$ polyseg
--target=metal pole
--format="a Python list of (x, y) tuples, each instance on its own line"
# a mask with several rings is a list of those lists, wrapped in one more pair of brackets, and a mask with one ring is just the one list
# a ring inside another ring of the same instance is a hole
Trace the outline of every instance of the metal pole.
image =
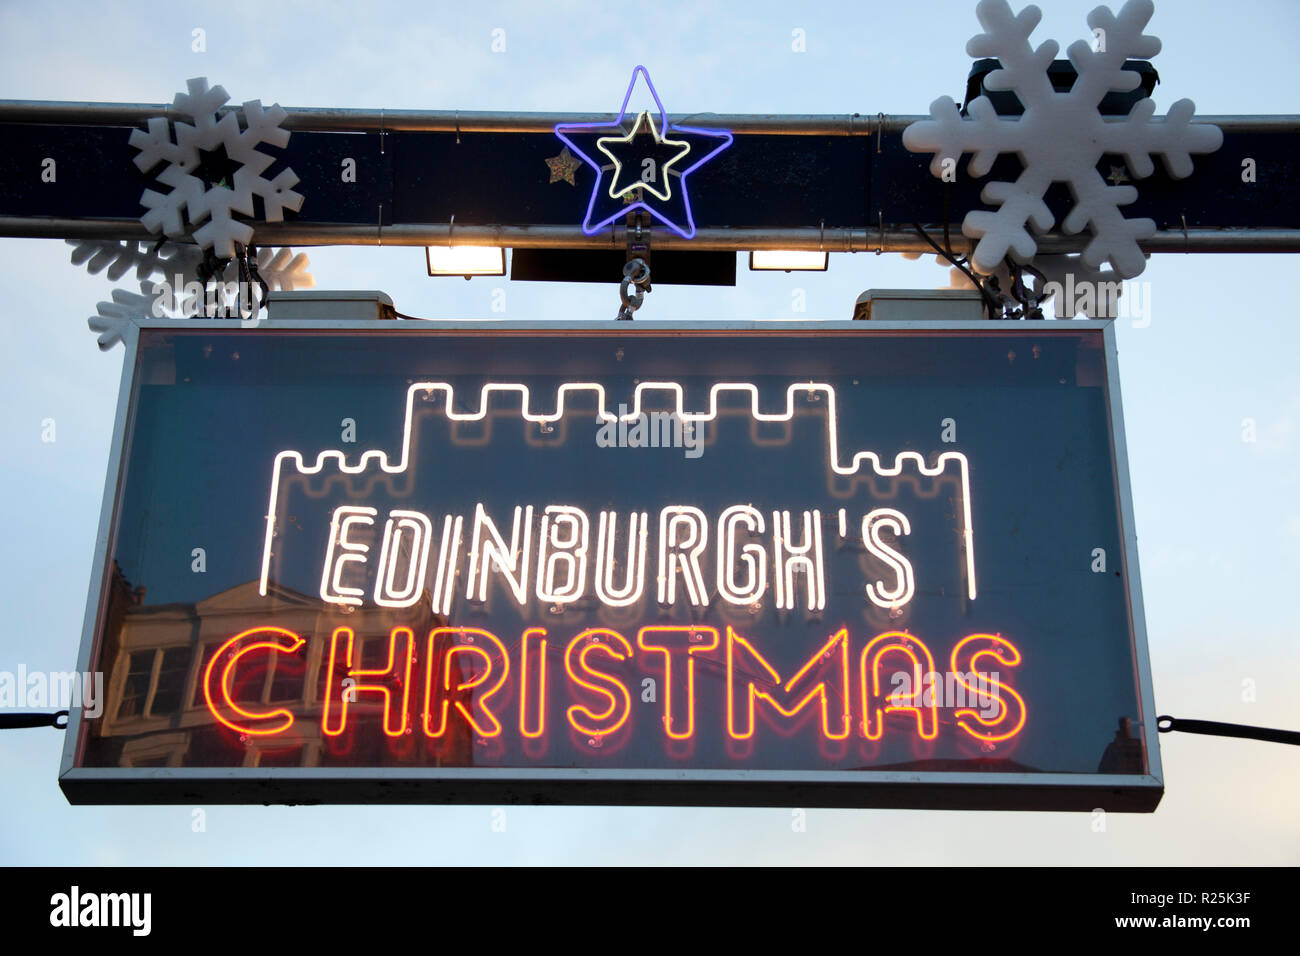
[[(382, 110), (286, 107), (285, 129), (348, 131), (384, 130), (388, 132), (408, 131), (549, 133), (557, 123), (614, 122), (617, 114), (435, 110)], [(885, 114), (882, 122), (877, 114), (758, 114), (672, 113), (669, 119), (678, 124), (725, 128), (736, 132), (784, 135), (871, 135), (879, 128), (892, 135), (925, 116)], [(0, 123), (130, 126), (143, 126), (151, 116), (183, 121), (186, 117), (169, 104), (146, 104), (0, 100)], [(1198, 115), (1194, 121), (1217, 124), (1227, 132), (1300, 132), (1300, 115)], [(1110, 117), (1107, 121), (1122, 122), (1124, 117)], [(223, 111), (236, 111), (238, 106), (226, 106)]]
[[(656, 237), (656, 246), (706, 251), (801, 250), (840, 252), (934, 252), (913, 230), (877, 229), (811, 228), (757, 229), (704, 228), (688, 241), (666, 231)], [(1194, 229), (1162, 232), (1139, 243), (1146, 252), (1285, 253), (1300, 252), (1300, 229)], [(626, 229), (620, 225), (590, 237), (574, 226), (480, 226), (457, 224), (454, 229), (455, 244), (521, 248), (625, 248)], [(0, 236), (24, 238), (109, 239), (157, 239), (138, 221), (0, 217)], [(380, 245), (380, 237), (375, 226), (290, 222), (257, 224), (256, 237), (259, 244), (304, 246), (321, 245)], [(386, 225), (382, 231), (382, 245), (415, 246), (447, 244), (453, 232), (447, 223)], [(1050, 234), (1039, 238), (1039, 252), (1049, 254), (1080, 251), (1091, 237)], [(959, 233), (952, 234), (952, 248), (958, 252), (968, 251), (972, 245)], [(930, 236), (940, 240), (943, 231), (931, 225)]]

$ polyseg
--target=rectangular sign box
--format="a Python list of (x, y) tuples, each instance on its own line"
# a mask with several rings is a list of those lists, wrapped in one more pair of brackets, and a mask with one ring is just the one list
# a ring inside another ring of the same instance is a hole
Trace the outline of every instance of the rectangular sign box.
[(79, 669), (104, 674), (103, 700), (72, 717), (60, 783), (72, 803), (518, 803), (884, 807), (1152, 811), (1163, 794), (1111, 326), (1103, 322), (955, 323), (836, 322), (298, 323), (248, 328), (212, 321), (132, 326)]

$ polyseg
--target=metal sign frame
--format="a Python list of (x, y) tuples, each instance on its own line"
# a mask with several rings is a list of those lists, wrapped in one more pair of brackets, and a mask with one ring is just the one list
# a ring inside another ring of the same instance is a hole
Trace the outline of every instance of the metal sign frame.
[[(1148, 774), (847, 771), (559, 769), (511, 768), (94, 768), (74, 766), (84, 724), (80, 710), (71, 712), (59, 775), (60, 786), (72, 804), (262, 803), (267, 804), (365, 803), (752, 806), (945, 809), (975, 809), (1148, 812), (1156, 809), (1164, 790), (1140, 580), (1113, 321), (1080, 321), (1035, 324), (1034, 333), (1093, 331), (1103, 338), (1114, 482), (1118, 500), (1129, 625), (1133, 638)], [(755, 321), (514, 321), (468, 320), (403, 323), (403, 328), (491, 335), (498, 331), (658, 333), (812, 331), (874, 333), (893, 331), (977, 331), (987, 334), (1025, 335), (1025, 324), (966, 321), (861, 322), (849, 320)], [(81, 673), (91, 670), (105, 600), (112, 531), (120, 502), (123, 452), (134, 421), (134, 383), (141, 329), (234, 331), (232, 321), (133, 320), (124, 336), (126, 348), (78, 662)], [(268, 321), (242, 331), (251, 336), (264, 329), (384, 334), (373, 322), (329, 321)]]

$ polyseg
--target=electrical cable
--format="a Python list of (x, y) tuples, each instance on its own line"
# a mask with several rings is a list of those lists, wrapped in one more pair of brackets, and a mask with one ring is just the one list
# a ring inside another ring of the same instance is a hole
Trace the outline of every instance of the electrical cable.
[[(1300, 746), (1300, 732), (1206, 720), (1178, 718), (1168, 715), (1157, 717), (1157, 728), (1160, 733), (1179, 732), (1254, 740)], [(0, 713), (0, 730), (50, 727), (66, 730), (69, 713), (66, 709), (50, 713), (26, 713), (10, 714)]]
[(935, 251), (939, 255), (961, 271), (972, 284), (980, 293), (984, 303), (987, 317), (991, 319), (1001, 314), (1002, 308), (986, 289), (984, 285), (966, 266), (964, 262), (939, 246), (917, 222), (912, 222), (913, 228)]
[(1160, 733), (1179, 732), (1250, 739), (1293, 745), (1300, 745), (1300, 732), (1205, 720), (1177, 718), (1167, 715), (1157, 717), (1157, 728)]
[(38, 727), (52, 727), (56, 729), (66, 729), (69, 713), (66, 709), (50, 713), (24, 713), (12, 714), (0, 713), (0, 730), (9, 729), (20, 729)]

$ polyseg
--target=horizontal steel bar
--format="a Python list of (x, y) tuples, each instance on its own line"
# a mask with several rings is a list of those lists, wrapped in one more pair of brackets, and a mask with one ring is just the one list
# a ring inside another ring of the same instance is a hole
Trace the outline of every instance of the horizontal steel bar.
[[(446, 244), (500, 246), (512, 248), (625, 248), (626, 228), (620, 225), (590, 237), (574, 226), (450, 226), (446, 224), (407, 224), (383, 227), (290, 222), (257, 224), (255, 241), (261, 245), (374, 245), (417, 246)], [(694, 238), (687, 241), (665, 230), (655, 230), (654, 247), (705, 251), (790, 249), (838, 252), (933, 252), (932, 247), (911, 230), (813, 229), (700, 229)], [(1164, 231), (1139, 243), (1145, 251), (1215, 253), (1300, 253), (1300, 229), (1193, 230)], [(0, 237), (78, 239), (156, 239), (139, 221), (0, 217)], [(1091, 237), (1050, 234), (1037, 239), (1040, 253), (1079, 252)], [(972, 243), (955, 230), (950, 238), (953, 250), (967, 252)], [(929, 229), (936, 241), (943, 236), (940, 227)]]
[[(558, 123), (612, 123), (618, 114), (435, 110), (384, 110), (316, 108), (288, 108), (284, 128), (336, 131), (550, 132)], [(174, 121), (188, 118), (169, 104), (142, 104), (0, 100), (0, 122), (76, 125), (107, 125), (142, 126), (151, 117), (163, 117)], [(879, 127), (879, 114), (673, 114), (670, 119), (679, 124), (719, 127), (741, 132), (781, 134), (869, 135)], [(231, 104), (220, 112), (229, 112), (238, 109)], [(885, 117), (887, 130), (892, 118)]]
[[(284, 128), (347, 132), (377, 131), (550, 132), (557, 123), (606, 123), (615, 121), (617, 114), (438, 110), (386, 110), (288, 107)], [(834, 114), (756, 114), (674, 113), (669, 116), (676, 123), (718, 127), (744, 133), (804, 135), (871, 135), (881, 128), (893, 134), (925, 116), (872, 113)], [(168, 104), (149, 104), (0, 100), (0, 123), (20, 123), (80, 125), (143, 126), (151, 116), (183, 121), (187, 116)], [(1195, 117), (1198, 122), (1214, 123), (1227, 131), (1250, 132), (1300, 131), (1300, 114), (1277, 115), (1208, 115)], [(1111, 117), (1112, 122), (1123, 122), (1123, 117)], [(237, 110), (232, 104), (223, 111)]]

